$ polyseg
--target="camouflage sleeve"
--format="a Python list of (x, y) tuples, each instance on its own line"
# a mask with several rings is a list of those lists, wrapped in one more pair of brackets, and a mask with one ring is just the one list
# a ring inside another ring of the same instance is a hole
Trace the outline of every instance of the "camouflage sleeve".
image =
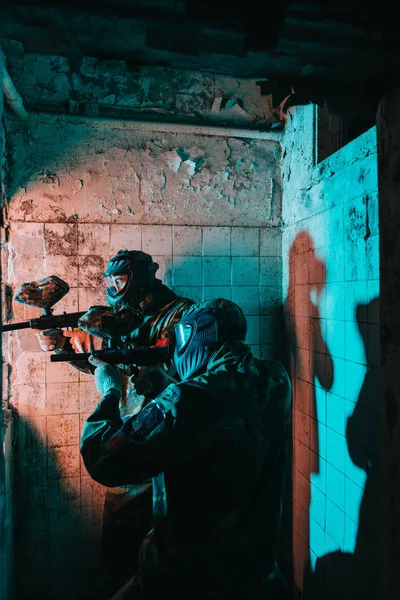
[[(87, 420), (83, 429), (81, 440), (81, 453), (86, 469), (93, 479), (104, 485), (111, 487), (141, 482), (163, 471), (165, 464), (165, 458), (170, 451), (173, 440), (174, 419), (176, 414), (175, 405), (179, 398), (179, 394), (173, 389), (168, 389), (155, 400), (149, 403), (139, 414), (132, 417), (123, 423), (120, 417), (117, 399), (110, 394), (103, 397), (96, 409)], [(177, 388), (172, 384), (169, 388)]]
[(189, 389), (172, 383), (165, 391), (143, 408), (141, 412), (122, 423), (119, 413), (117, 400), (110, 395), (104, 397), (86, 423), (83, 430), (81, 440), (81, 453), (86, 469), (93, 479), (106, 486), (112, 487), (140, 483), (168, 469), (173, 468), (204, 450), (205, 445), (214, 444), (213, 436), (202, 436), (202, 425), (198, 418), (199, 410), (203, 412), (203, 404), (197, 396), (198, 392), (195, 388)]

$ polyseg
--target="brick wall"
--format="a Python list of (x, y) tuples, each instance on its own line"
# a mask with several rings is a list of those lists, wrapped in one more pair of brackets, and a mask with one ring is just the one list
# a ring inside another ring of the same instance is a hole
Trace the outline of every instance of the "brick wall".
[(294, 110), (285, 133), (283, 168), (283, 296), (289, 364), (293, 383), (293, 547), (295, 590), (306, 598), (336, 598), (355, 593), (361, 598), (379, 598), (378, 521), (380, 440), (379, 370), (380, 358), (379, 333), (379, 251), (376, 132), (375, 127), (315, 167), (317, 107), (309, 106)]
[[(121, 248), (142, 249), (152, 254), (160, 266), (159, 277), (177, 292), (198, 300), (219, 296), (234, 300), (243, 308), (249, 322), (248, 340), (257, 356), (280, 356), (281, 345), (281, 224), (279, 149), (277, 142), (146, 131), (129, 124), (77, 122), (70, 118), (32, 118), (26, 130), (9, 121), (10, 175), (8, 202), (6, 210), (8, 263), (7, 284), (12, 292), (20, 283), (54, 273), (69, 282), (72, 291), (59, 303), (56, 311), (86, 310), (90, 305), (106, 303), (100, 276), (109, 257)], [(11, 401), (18, 411), (16, 457), (18, 487), (18, 564), (24, 565), (24, 575), (19, 579), (18, 598), (32, 597), (32, 589), (38, 598), (86, 597), (98, 584), (101, 570), (100, 539), (104, 489), (90, 479), (79, 458), (80, 427), (99, 400), (91, 378), (66, 365), (53, 364), (38, 349), (35, 337), (27, 330), (8, 335), (7, 359), (12, 366)], [(26, 320), (38, 312), (14, 303), (12, 321)]]

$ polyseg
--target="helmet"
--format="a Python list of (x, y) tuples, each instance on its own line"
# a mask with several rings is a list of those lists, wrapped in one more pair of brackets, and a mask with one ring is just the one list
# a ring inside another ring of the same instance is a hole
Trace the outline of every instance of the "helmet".
[(175, 341), (174, 364), (181, 379), (185, 380), (198, 374), (204, 370), (214, 352), (225, 342), (237, 340), (244, 341), (247, 331), (247, 324), (245, 316), (239, 306), (228, 300), (218, 298), (195, 306), (187, 311), (175, 327)]
[(109, 260), (106, 270), (102, 276), (105, 280), (106, 284), (106, 297), (107, 301), (110, 306), (131, 306), (136, 308), (146, 295), (146, 291), (150, 285), (154, 283), (155, 279), (155, 274), (159, 266), (152, 258), (149, 254), (141, 251), (136, 251), (120, 250), (118, 254)]

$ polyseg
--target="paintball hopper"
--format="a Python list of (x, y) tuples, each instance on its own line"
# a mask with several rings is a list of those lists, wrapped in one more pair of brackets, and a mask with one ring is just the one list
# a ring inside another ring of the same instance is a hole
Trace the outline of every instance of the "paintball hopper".
[(85, 312), (64, 313), (54, 316), (52, 306), (64, 297), (70, 289), (68, 284), (57, 276), (53, 275), (37, 281), (24, 283), (18, 288), (14, 295), (14, 301), (32, 307), (42, 309), (42, 316), (30, 320), (25, 322), (6, 324), (2, 326), (2, 332), (5, 332), (29, 328), (43, 330), (67, 327), (76, 327), (79, 318)]
[(144, 314), (140, 311), (129, 307), (118, 310), (114, 310), (111, 306), (92, 306), (85, 314), (79, 318), (78, 327), (91, 335), (110, 341), (114, 341), (120, 338), (128, 335), (143, 323)]
[(70, 288), (68, 284), (57, 276), (52, 275), (37, 281), (23, 283), (16, 291), (14, 295), (14, 301), (31, 307), (42, 308), (44, 315), (51, 314), (51, 307), (65, 296), (68, 292)]

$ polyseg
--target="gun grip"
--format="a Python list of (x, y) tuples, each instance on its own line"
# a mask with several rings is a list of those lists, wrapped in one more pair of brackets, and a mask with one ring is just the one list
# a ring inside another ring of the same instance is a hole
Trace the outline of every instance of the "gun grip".
[(59, 335), (59, 334), (63, 332), (59, 329), (48, 329), (41, 331), (40, 334), (43, 337), (47, 337)]

